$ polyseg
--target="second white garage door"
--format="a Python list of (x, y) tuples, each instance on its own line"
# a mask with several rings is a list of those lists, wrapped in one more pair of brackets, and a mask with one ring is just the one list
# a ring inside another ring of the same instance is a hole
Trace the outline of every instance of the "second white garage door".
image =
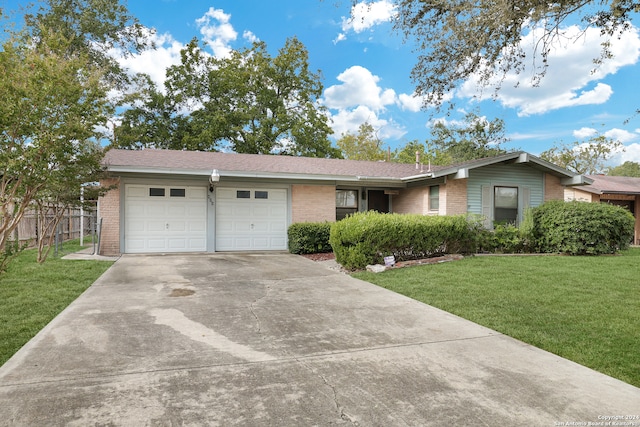
[(216, 188), (216, 251), (277, 250), (287, 250), (287, 189), (226, 188)]

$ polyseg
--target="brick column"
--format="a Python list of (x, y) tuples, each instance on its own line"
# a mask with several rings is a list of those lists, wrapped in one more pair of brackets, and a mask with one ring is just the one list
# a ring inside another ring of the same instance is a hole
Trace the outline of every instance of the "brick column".
[(118, 187), (109, 191), (103, 196), (98, 199), (98, 224), (102, 218), (102, 225), (100, 243), (98, 250), (99, 255), (120, 255), (120, 182), (119, 178), (111, 178), (100, 181), (102, 187), (108, 187), (114, 185), (118, 185)]

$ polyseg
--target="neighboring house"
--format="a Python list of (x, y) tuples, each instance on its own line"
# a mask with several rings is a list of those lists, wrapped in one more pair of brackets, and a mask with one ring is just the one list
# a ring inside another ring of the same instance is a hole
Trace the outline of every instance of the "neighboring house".
[(640, 178), (615, 176), (593, 175), (589, 175), (586, 177), (592, 181), (591, 185), (575, 188), (565, 189), (565, 200), (569, 201), (574, 200), (592, 202), (602, 202), (621, 206), (627, 209), (634, 215), (635, 219), (634, 244), (640, 244)]
[(103, 184), (117, 184), (118, 188), (107, 193), (99, 202), (99, 216), (102, 220), (100, 254), (139, 253), (287, 250), (287, 228), (291, 223), (334, 221), (350, 213), (369, 210), (430, 215), (478, 214), (486, 216), (488, 228), (496, 221), (520, 222), (525, 208), (553, 199), (563, 200), (565, 187), (591, 182), (580, 176), (524, 152), (517, 152), (446, 167), (382, 162), (209, 152), (154, 150), (109, 150), (104, 161), (111, 178)]

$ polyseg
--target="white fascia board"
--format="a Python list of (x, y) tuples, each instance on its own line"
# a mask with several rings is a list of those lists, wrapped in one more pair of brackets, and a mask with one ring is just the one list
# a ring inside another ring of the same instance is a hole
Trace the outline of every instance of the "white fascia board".
[(151, 168), (143, 167), (121, 166), (107, 166), (107, 171), (117, 173), (129, 173), (152, 174), (177, 175), (210, 176), (214, 168), (203, 170), (190, 169), (168, 168)]
[[(265, 179), (274, 179), (324, 181), (358, 182), (365, 181), (387, 182), (395, 184), (403, 181), (399, 178), (386, 177), (351, 176), (312, 174), (288, 173), (264, 172), (232, 171), (227, 171), (218, 169), (218, 172), (221, 178), (242, 178)], [(167, 168), (154, 168), (123, 166), (108, 166), (107, 171), (115, 173), (130, 173), (151, 174), (174, 175), (210, 176), (214, 167), (210, 169), (189, 169)]]
[(416, 175), (405, 177), (401, 179), (404, 182), (410, 182), (422, 180), (432, 179), (434, 175), (432, 172), (426, 172), (428, 173), (424, 173)]
[(560, 181), (562, 185), (569, 186), (577, 186), (588, 185), (593, 183), (593, 180), (582, 175), (578, 175), (568, 178), (564, 178)]

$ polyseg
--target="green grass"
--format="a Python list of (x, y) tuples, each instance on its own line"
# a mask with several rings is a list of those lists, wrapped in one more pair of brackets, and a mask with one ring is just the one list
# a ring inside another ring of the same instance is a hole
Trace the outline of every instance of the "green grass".
[(82, 260), (61, 260), (62, 256), (82, 249), (77, 241), (65, 242), (59, 249), (58, 257), (53, 257), (53, 250), (44, 264), (37, 264), (36, 259), (36, 250), (26, 250), (11, 261), (6, 272), (0, 274), (0, 365), (4, 364), (8, 359), (93, 283), (113, 262)]
[(370, 282), (457, 315), (634, 385), (640, 387), (640, 248), (633, 248), (619, 255), (591, 257), (547, 256), (470, 257), (460, 261), (392, 270), (378, 274), (364, 272), (354, 273), (353, 276)]

